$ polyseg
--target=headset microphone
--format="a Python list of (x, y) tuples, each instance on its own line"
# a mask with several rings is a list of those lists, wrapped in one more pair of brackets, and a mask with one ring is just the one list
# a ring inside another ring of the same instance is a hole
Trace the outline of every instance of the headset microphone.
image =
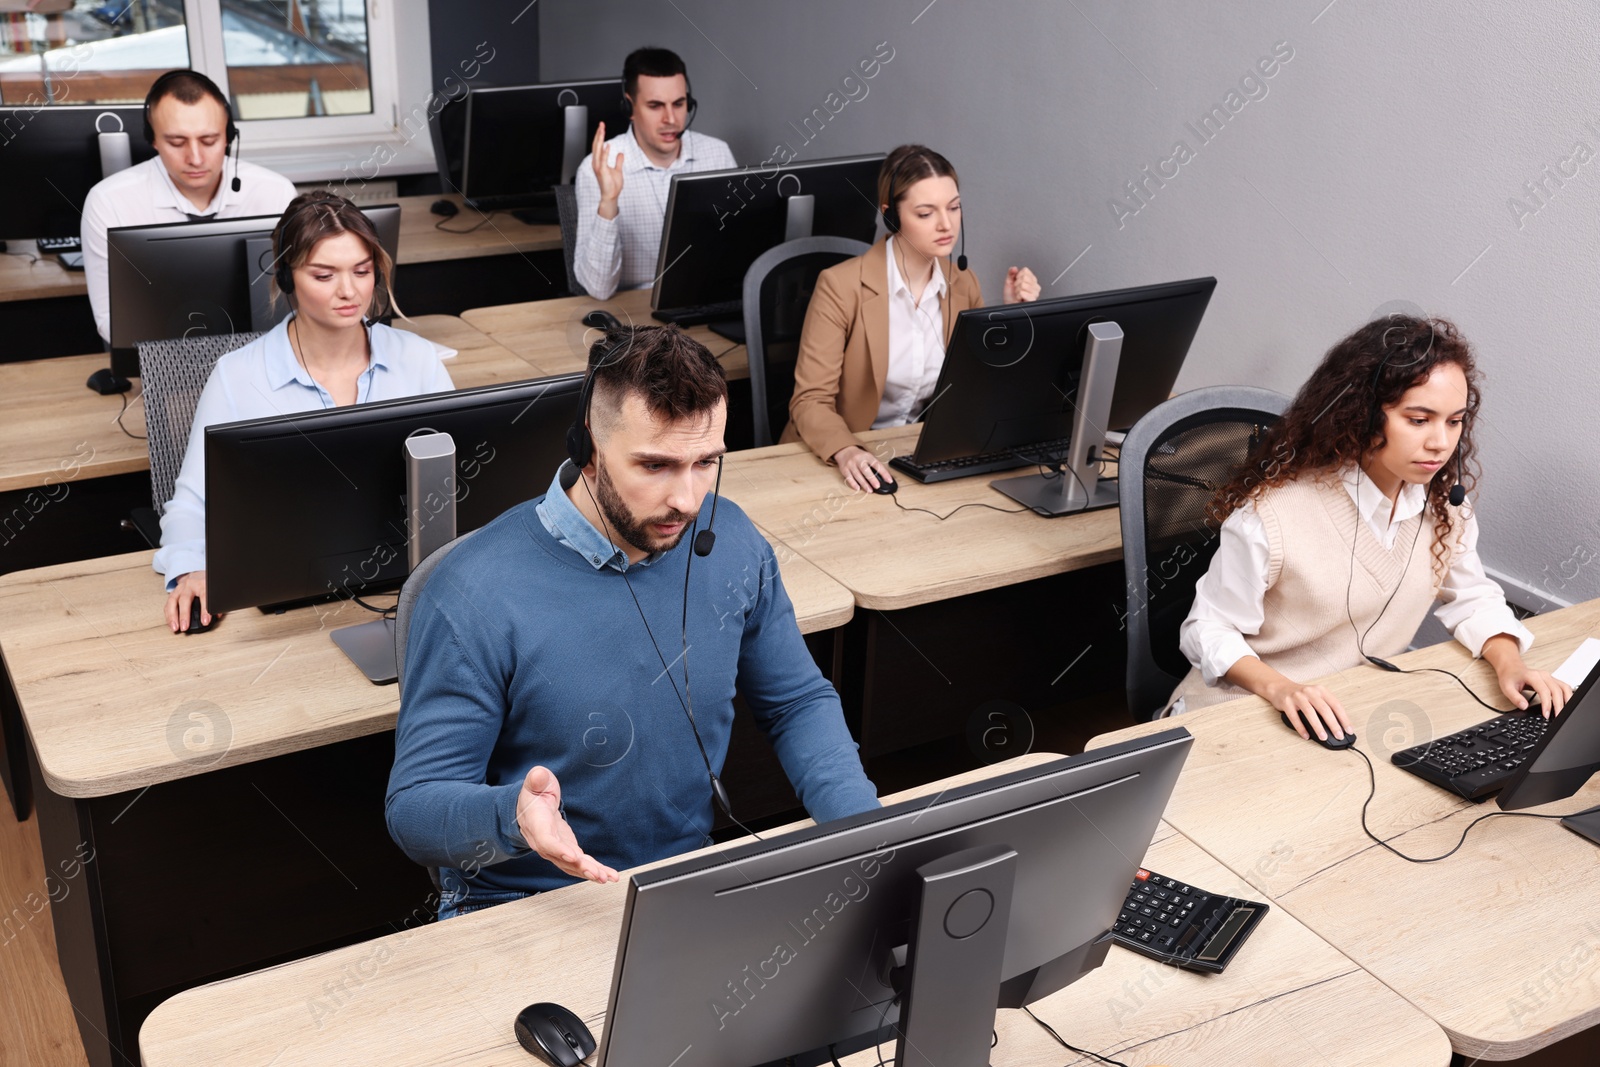
[(711, 516), (706, 530), (698, 533), (693, 542), (693, 553), (702, 558), (708, 556), (714, 547), (715, 541), (714, 525), (717, 506), (720, 496), (720, 482), (723, 466), (723, 460), (719, 456), (717, 480), (713, 490), (713, 502)]
[(956, 261), (957, 271), (966, 271), (968, 267), (968, 261), (964, 251), (965, 244), (964, 227), (964, 212), (960, 228), (960, 247)]
[(1458, 483), (1451, 488), (1448, 499), (1450, 505), (1457, 507), (1461, 506), (1465, 498), (1465, 488)]
[(241, 182), (239, 175), (240, 132), (236, 130), (231, 147), (233, 155), (234, 169), (234, 175), (231, 184), (231, 192), (238, 193), (241, 188)]

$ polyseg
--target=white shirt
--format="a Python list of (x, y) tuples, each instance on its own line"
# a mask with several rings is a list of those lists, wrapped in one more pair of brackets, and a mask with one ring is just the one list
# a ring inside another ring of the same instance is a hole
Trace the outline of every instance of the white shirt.
[(933, 395), (945, 356), (944, 315), (943, 303), (947, 292), (944, 272), (936, 265), (919, 301), (915, 300), (898, 267), (895, 251), (895, 237), (887, 240), (887, 276), (889, 299), (889, 356), (883, 395), (872, 429), (906, 425), (917, 420)]
[(606, 164), (611, 164), (617, 151), (623, 152), (623, 187), (618, 199), (618, 214), (613, 220), (599, 217), (600, 189), (592, 165), (593, 153), (587, 155), (579, 166), (576, 178), (578, 229), (573, 271), (580, 285), (595, 299), (607, 300), (619, 289), (649, 288), (654, 280), (672, 175), (738, 167), (725, 141), (689, 130), (682, 133), (679, 155), (667, 169), (652, 164), (633, 136), (631, 124), (625, 132), (607, 141)]
[[(1239, 658), (1255, 655), (1244, 636), (1258, 634), (1263, 623), (1270, 549), (1266, 532), (1252, 501), (1247, 501), (1231, 513), (1221, 527), (1217, 552), (1197, 584), (1194, 604), (1180, 629), (1180, 649), (1199, 670), (1208, 686), (1215, 686)], [(1532, 646), (1533, 634), (1514, 617), (1498, 584), (1487, 576), (1477, 551), (1478, 525), (1470, 504), (1459, 510), (1464, 522), (1462, 551), (1455, 557), (1443, 581), (1435, 617), (1477, 658), (1486, 640), (1503, 632), (1516, 638), (1524, 653)], [(1402, 487), (1395, 506), (1358, 466), (1341, 471), (1342, 482), (1361, 516), (1384, 549), (1392, 549), (1401, 524), (1422, 512), (1426, 504), (1426, 486), (1408, 483)]]
[[(166, 576), (169, 592), (182, 574), (205, 569), (205, 427), (212, 425), (336, 407), (333, 397), (302, 367), (289, 342), (288, 328), (292, 316), (256, 340), (221, 357), (209, 377), (197, 405), (174, 495), (163, 511), (161, 547), (152, 560), (154, 569)], [(452, 390), (454, 385), (433, 344), (420, 336), (381, 325), (369, 326), (370, 363), (357, 380), (357, 404)]]
[(108, 228), (192, 221), (197, 216), (215, 215), (220, 218), (280, 215), (297, 193), (293, 184), (279, 174), (243, 160), (237, 164), (241, 188), (237, 194), (231, 190), (235, 169), (231, 161), (224, 164), (222, 178), (212, 202), (202, 211), (184, 197), (172, 180), (159, 155), (114, 174), (91, 187), (84, 204), (81, 233), (85, 276), (91, 307), (99, 334), (109, 343), (110, 329), (107, 232)]

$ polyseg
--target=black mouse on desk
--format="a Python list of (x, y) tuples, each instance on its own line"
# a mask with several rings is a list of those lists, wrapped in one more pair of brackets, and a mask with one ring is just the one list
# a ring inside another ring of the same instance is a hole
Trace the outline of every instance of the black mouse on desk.
[(87, 387), (101, 395), (110, 395), (128, 392), (132, 386), (131, 381), (127, 378), (117, 375), (109, 368), (102, 368), (92, 373), (86, 383)]
[(200, 597), (192, 598), (189, 614), (188, 629), (180, 632), (188, 634), (196, 634), (208, 632), (217, 621), (217, 616), (213, 615), (210, 623), (203, 623), (203, 614)]
[(623, 327), (621, 323), (611, 312), (601, 309), (596, 309), (585, 314), (582, 321), (585, 326), (602, 330), (619, 330)]
[(873, 492), (878, 495), (892, 495), (896, 493), (898, 488), (898, 482), (880, 477), (877, 485)]
[(433, 202), (430, 206), (431, 213), (446, 218), (453, 217), (459, 213), (459, 209), (454, 202), (442, 198)]
[[(1319, 739), (1314, 731), (1307, 727), (1311, 734), (1310, 739), (1326, 749), (1333, 750), (1340, 750), (1348, 748), (1354, 744), (1356, 737), (1353, 731), (1346, 730), (1342, 739), (1335, 737), (1330, 730), (1326, 739)], [(1298, 731), (1286, 713), (1280, 711), (1280, 716), (1286, 726), (1298, 735)]]
[(518, 1040), (522, 1047), (545, 1062), (560, 1067), (574, 1067), (595, 1051), (596, 1044), (589, 1030), (578, 1017), (569, 1010), (555, 1003), (539, 1002), (524, 1008), (517, 1016), (514, 1029)]

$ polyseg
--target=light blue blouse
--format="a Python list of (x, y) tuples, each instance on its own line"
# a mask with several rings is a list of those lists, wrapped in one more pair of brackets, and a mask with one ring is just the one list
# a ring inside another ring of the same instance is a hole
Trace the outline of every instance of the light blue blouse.
[[(205, 569), (205, 427), (212, 425), (336, 407), (334, 400), (297, 361), (288, 339), (288, 325), (292, 316), (255, 341), (223, 356), (214, 367), (198, 403), (173, 499), (166, 505), (161, 522), (161, 547), (153, 559), (154, 569), (166, 576), (169, 591), (183, 574)], [(418, 335), (374, 324), (369, 329), (370, 363), (357, 380), (357, 404), (451, 390), (455, 387), (433, 344)]]

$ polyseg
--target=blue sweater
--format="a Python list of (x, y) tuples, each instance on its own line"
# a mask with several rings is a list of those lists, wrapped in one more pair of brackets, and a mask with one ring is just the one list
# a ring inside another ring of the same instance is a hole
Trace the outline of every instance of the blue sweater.
[[(551, 533), (536, 510), (543, 497), (510, 509), (453, 551), (435, 570), (414, 608), (405, 656), (406, 676), (386, 808), (390, 834), (410, 858), (443, 869), (447, 887), (465, 882), (469, 898), (496, 899), (555, 888), (575, 880), (527, 849), (516, 819), (516, 800), (527, 771), (537, 763), (549, 767), (560, 781), (564, 813), (581, 849), (619, 870), (705, 846), (713, 819), (710, 784), (688, 721), (619, 571), (592, 562)], [(689, 583), (687, 632), (693, 709), (711, 764), (720, 773), (728, 748), (735, 688), (745, 697), (810, 815), (820, 823), (878, 806), (846, 727), (837, 693), (822, 676), (803, 642), (771, 548), (738, 506), (723, 498), (716, 519), (716, 550), (693, 561)], [(692, 532), (671, 551), (627, 569), (627, 577), (681, 692), (684, 682), (681, 634), (685, 562), (691, 551)]]

